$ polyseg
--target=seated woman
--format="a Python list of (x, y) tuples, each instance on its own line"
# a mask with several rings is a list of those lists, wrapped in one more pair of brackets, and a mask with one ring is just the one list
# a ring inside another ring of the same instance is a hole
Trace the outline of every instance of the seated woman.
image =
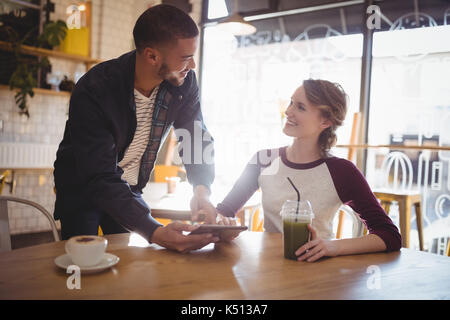
[[(364, 177), (352, 162), (330, 155), (329, 151), (336, 141), (335, 131), (342, 123), (346, 114), (346, 95), (340, 85), (323, 80), (305, 80), (292, 96), (290, 104), (285, 113), (287, 120), (282, 132), (294, 139), (290, 146), (259, 151), (252, 158), (230, 192), (221, 203), (217, 205), (218, 216), (233, 217), (259, 187), (262, 191), (262, 203), (264, 214), (264, 229), (268, 232), (282, 232), (282, 221), (279, 213), (285, 200), (297, 200), (297, 194), (287, 179), (288, 176), (300, 191), (301, 199), (310, 201), (315, 217), (309, 228), (313, 239), (295, 251), (299, 261), (304, 260), (312, 262), (322, 257), (372, 252), (400, 250), (401, 244), (401, 237), (397, 229), (378, 202)], [(349, 205), (359, 216), (369, 231), (368, 235), (358, 238), (335, 240), (332, 229), (334, 216), (342, 204)], [(225, 224), (230, 224), (229, 219), (223, 218)]]

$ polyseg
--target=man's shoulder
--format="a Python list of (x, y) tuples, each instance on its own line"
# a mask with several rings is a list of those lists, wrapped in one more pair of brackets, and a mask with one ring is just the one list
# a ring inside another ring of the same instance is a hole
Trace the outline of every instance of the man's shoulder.
[(77, 83), (76, 86), (85, 88), (90, 91), (95, 90), (99, 94), (104, 91), (103, 88), (112, 88), (116, 87), (127, 78), (127, 74), (130, 73), (130, 60), (135, 51), (131, 51), (116, 58), (104, 61), (96, 65), (83, 75)]

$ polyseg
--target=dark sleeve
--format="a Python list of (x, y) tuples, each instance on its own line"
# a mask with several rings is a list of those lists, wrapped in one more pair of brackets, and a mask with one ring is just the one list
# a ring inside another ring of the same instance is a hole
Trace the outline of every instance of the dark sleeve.
[(350, 206), (359, 216), (371, 234), (375, 234), (381, 238), (386, 244), (387, 251), (398, 251), (401, 247), (401, 236), (397, 228), (389, 217), (382, 208), (369, 186), (363, 175), (353, 163), (344, 159), (334, 158), (327, 162), (334, 183), (338, 194), (343, 203)]
[(110, 131), (104, 114), (100, 107), (99, 99), (84, 86), (80, 85), (74, 91), (70, 99), (69, 118), (68, 124), (75, 157), (77, 174), (82, 180), (86, 188), (85, 193), (95, 207), (111, 215), (113, 219), (128, 230), (133, 231), (141, 235), (149, 241), (157, 227), (161, 225), (150, 216), (150, 209), (140, 195), (131, 191), (129, 184), (121, 178), (123, 171), (117, 164), (117, 152), (114, 138)]
[(215, 177), (214, 154), (214, 139), (208, 131), (204, 123), (200, 104), (199, 91), (194, 71), (190, 71), (186, 80), (185, 86), (188, 92), (183, 99), (183, 104), (179, 115), (174, 123), (175, 132), (179, 145), (179, 154), (186, 169), (188, 182), (194, 187), (198, 185), (203, 185), (209, 188), (213, 182)]
[(246, 166), (240, 177), (238, 179), (231, 190), (221, 203), (217, 204), (217, 209), (222, 215), (230, 217), (234, 217), (237, 211), (242, 208), (245, 204), (259, 187), (258, 182), (258, 178), (260, 174), (261, 168), (258, 162), (258, 154), (255, 154)]

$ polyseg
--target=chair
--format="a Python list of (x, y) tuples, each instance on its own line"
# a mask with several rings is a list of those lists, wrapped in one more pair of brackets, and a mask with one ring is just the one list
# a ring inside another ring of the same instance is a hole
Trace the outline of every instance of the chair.
[(250, 230), (256, 232), (263, 232), (263, 227), (264, 219), (262, 216), (260, 219), (260, 208), (257, 208), (252, 210), (253, 211), (250, 216)]
[(183, 168), (171, 165), (155, 165), (154, 172), (154, 181), (157, 182), (166, 182), (166, 178), (169, 177), (177, 177), (179, 172), (180, 173), (185, 173), (185, 171)]
[(9, 170), (6, 170), (0, 173), (0, 193), (1, 195), (4, 186), (6, 182), (6, 177), (8, 176), (9, 172)]
[(236, 213), (236, 217), (239, 219), (240, 223), (241, 226), (245, 226), (245, 210), (248, 210), (249, 215), (249, 222), (248, 229), (249, 231), (258, 232), (262, 232), (264, 231), (263, 226), (264, 221), (264, 217), (260, 217), (260, 206), (258, 205), (259, 206), (254, 206), (246, 208), (243, 208)]
[(423, 236), (423, 227), (421, 205), (421, 196), (419, 193), (412, 191), (405, 191), (401, 192), (391, 191), (375, 190), (374, 194), (380, 201), (383, 208), (388, 215), (389, 213), (391, 203), (395, 201), (398, 202), (399, 210), (399, 216), (400, 232), (402, 236), (402, 246), (408, 248), (410, 245), (410, 231), (411, 209), (413, 205), (415, 208), (416, 219), (419, 241), (419, 247), (421, 251), (424, 251)]
[[(16, 182), (14, 176), (14, 171), (10, 170), (4, 170), (4, 171), (0, 173), (0, 194), (2, 194), (3, 189), (5, 185), (9, 185), (10, 189), (10, 193), (13, 193), (15, 188)], [(6, 179), (9, 177), (7, 176), (11, 176), (10, 181), (6, 181)]]
[(61, 241), (57, 229), (56, 224), (51, 215), (47, 210), (37, 203), (28, 200), (10, 196), (0, 196), (0, 251), (11, 251), (11, 244), (9, 223), (8, 214), (8, 208), (7, 203), (8, 201), (20, 203), (24, 204), (29, 205), (37, 209), (44, 214), (50, 223), (53, 235), (55, 241)]
[[(365, 226), (359, 217), (353, 210), (352, 208), (346, 205), (342, 205), (339, 211), (345, 214), (346, 213), (352, 220), (352, 238), (355, 238), (360, 237), (364, 235), (365, 227)], [(340, 227), (342, 232), (342, 224)]]
[[(413, 173), (411, 161), (403, 152), (390, 152), (385, 158), (382, 165), (382, 171), (386, 184), (386, 188), (374, 189), (374, 194), (380, 202), (385, 212), (389, 214), (390, 207), (392, 202), (397, 202), (399, 207), (399, 216), (400, 232), (402, 236), (402, 247), (410, 248), (410, 233), (411, 207), (415, 206), (415, 211), (420, 250), (424, 251), (423, 234), (423, 226), (421, 204), (421, 195), (419, 191), (412, 190), (412, 181)], [(393, 167), (393, 175), (390, 174)], [(401, 176), (399, 173), (401, 168)]]

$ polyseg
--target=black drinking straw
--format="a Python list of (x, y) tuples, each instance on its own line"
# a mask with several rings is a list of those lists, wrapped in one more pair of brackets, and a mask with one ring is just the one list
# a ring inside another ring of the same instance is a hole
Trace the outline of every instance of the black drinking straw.
[(297, 200), (296, 217), (295, 222), (297, 222), (297, 219), (299, 207), (300, 197), (300, 193), (293, 183), (291, 179), (288, 176), (287, 178), (288, 180), (296, 192), (297, 194)]

